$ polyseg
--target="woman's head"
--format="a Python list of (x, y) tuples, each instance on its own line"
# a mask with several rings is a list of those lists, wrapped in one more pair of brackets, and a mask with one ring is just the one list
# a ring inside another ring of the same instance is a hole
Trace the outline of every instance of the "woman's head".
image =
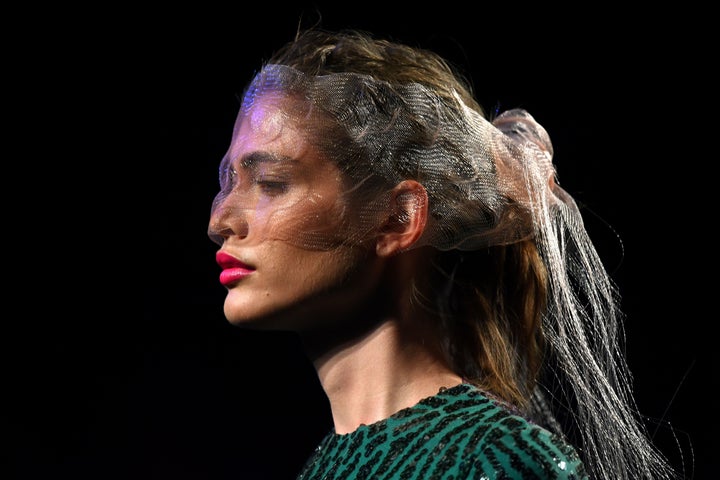
[[(301, 251), (342, 253), (342, 258), (362, 258), (370, 251), (379, 252), (380, 239), (394, 232), (411, 232), (393, 243), (389, 255), (429, 245), (434, 253), (417, 267), (414, 287), (419, 306), (432, 317), (449, 363), (460, 373), (489, 387), (508, 400), (521, 404), (534, 383), (540, 352), (539, 326), (546, 295), (545, 272), (532, 240), (534, 215), (539, 212), (534, 196), (554, 197), (548, 134), (528, 115), (518, 110), (497, 118), (500, 128), (487, 120), (462, 77), (434, 53), (350, 32), (341, 35), (309, 30), (275, 54), (246, 88), (230, 148), (221, 166), (222, 188), (214, 203), (210, 235), (222, 244), (223, 224), (236, 217), (235, 231), (248, 230), (246, 245), (253, 238), (288, 244)], [(255, 187), (258, 178), (284, 184), (284, 189), (267, 198)], [(299, 182), (301, 165), (312, 182)], [(528, 184), (544, 187), (530, 195)]]

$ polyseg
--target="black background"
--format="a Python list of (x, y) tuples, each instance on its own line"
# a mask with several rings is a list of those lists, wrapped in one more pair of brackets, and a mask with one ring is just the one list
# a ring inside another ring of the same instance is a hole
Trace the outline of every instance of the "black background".
[(56, 238), (73, 231), (88, 265), (68, 261), (56, 291), (68, 292), (46, 312), (45, 295), (31, 295), (22, 328), (7, 338), (6, 384), (11, 402), (4, 416), (16, 478), (290, 479), (331, 424), (327, 403), (313, 371), (292, 335), (246, 331), (228, 325), (222, 314), (223, 293), (214, 259), (216, 246), (205, 236), (210, 207), (217, 188), (217, 166), (229, 143), (240, 92), (265, 57), (292, 37), (299, 23), (310, 25), (322, 15), (322, 25), (332, 29), (351, 27), (438, 51), (466, 72), (487, 110), (524, 107), (551, 133), (560, 182), (581, 204), (588, 228), (622, 294), (626, 314), (627, 352), (639, 407), (659, 445), (688, 478), (710, 479), (710, 431), (717, 426), (715, 353), (709, 342), (717, 319), (714, 214), (710, 214), (714, 124), (700, 114), (710, 102), (707, 45), (702, 11), (630, 11), (606, 6), (554, 12), (511, 5), (502, 8), (458, 5), (310, 4), (289, 7), (270, 3), (231, 7), (139, 8), (92, 14), (90, 27), (71, 44), (83, 46), (83, 81), (73, 85), (93, 115), (82, 122), (97, 166), (79, 168), (93, 191), (79, 199), (81, 220), (52, 230)]

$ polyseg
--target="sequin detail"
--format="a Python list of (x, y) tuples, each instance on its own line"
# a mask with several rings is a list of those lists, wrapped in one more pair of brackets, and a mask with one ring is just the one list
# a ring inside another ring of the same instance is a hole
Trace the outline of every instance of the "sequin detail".
[(328, 434), (307, 461), (297, 480), (358, 480), (362, 479), (385, 480), (444, 480), (555, 479), (580, 480), (589, 478), (575, 449), (553, 433), (509, 411), (500, 404), (488, 398), (477, 388), (469, 384), (462, 384), (455, 387), (444, 389), (437, 394), (372, 425), (362, 425), (355, 431), (344, 435)]

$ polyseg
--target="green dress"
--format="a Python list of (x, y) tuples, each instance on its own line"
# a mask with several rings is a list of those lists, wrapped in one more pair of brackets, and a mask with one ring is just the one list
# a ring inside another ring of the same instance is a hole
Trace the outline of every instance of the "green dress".
[(439, 393), (376, 423), (361, 426), (351, 433), (339, 435), (331, 432), (324, 438), (308, 460), (297, 478), (298, 480), (365, 479), (461, 480), (522, 479), (588, 479), (587, 474), (576, 450), (560, 437), (516, 414), (498, 402), (487, 397), (475, 386), (464, 383), (451, 388), (441, 389)]

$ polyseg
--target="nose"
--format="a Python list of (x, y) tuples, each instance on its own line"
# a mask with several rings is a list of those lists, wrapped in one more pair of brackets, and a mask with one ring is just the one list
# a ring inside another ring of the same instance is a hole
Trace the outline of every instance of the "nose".
[(247, 213), (245, 209), (241, 208), (229, 198), (232, 194), (229, 195), (220, 193), (215, 198), (212, 205), (208, 231), (209, 238), (215, 243), (222, 246), (226, 239), (233, 237), (245, 238), (248, 234), (249, 226), (247, 220)]

